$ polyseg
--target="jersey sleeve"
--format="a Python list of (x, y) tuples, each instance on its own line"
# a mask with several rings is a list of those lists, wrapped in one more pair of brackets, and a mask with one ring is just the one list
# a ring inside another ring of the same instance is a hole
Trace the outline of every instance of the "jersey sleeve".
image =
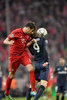
[(46, 48), (46, 43), (44, 38), (43, 41), (43, 53), (45, 61), (45, 62), (49, 62), (47, 49)]
[(16, 34), (18, 31), (18, 29), (16, 29), (12, 31), (8, 36), (9, 39), (12, 39), (17, 37), (17, 34)]
[(28, 48), (31, 54), (34, 55), (32, 50), (33, 44), (28, 47)]

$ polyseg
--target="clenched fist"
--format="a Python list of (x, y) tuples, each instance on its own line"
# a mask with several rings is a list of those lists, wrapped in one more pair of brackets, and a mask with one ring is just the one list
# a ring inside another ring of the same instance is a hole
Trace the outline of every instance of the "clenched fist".
[(48, 62), (45, 62), (43, 65), (43, 67), (46, 67), (48, 64)]

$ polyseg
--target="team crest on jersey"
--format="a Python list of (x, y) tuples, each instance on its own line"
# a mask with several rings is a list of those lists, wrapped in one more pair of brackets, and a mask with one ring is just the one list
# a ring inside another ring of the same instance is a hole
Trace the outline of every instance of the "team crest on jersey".
[(12, 37), (14, 37), (14, 34), (9, 35)]

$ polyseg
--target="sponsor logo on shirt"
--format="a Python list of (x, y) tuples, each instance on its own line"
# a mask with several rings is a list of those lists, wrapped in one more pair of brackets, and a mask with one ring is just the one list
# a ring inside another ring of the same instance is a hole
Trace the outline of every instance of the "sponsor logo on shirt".
[(22, 43), (26, 42), (25, 41), (25, 39), (22, 39)]
[(67, 72), (65, 71), (59, 71), (58, 74), (66, 74)]

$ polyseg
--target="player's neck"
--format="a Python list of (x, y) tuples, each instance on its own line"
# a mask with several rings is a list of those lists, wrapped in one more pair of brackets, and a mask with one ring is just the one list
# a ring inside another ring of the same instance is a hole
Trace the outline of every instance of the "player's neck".
[(28, 34), (26, 33), (24, 28), (22, 28), (23, 33), (26, 35)]
[(59, 64), (63, 67), (65, 65), (63, 64)]

